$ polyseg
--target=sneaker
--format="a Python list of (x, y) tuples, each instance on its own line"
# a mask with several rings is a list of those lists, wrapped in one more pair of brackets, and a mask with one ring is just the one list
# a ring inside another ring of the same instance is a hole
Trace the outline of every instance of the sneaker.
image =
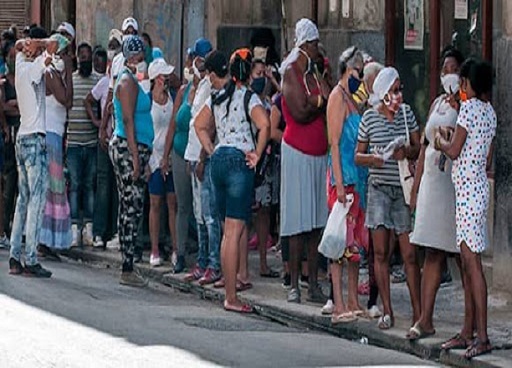
[(19, 275), (23, 273), (23, 267), (21, 263), (15, 259), (14, 258), (10, 258), (9, 261), (9, 274), (14, 275)]
[(290, 291), (289, 289), (287, 300), (290, 303), (296, 303), (300, 304), (301, 302), (301, 298), (300, 289), (291, 289)]
[(308, 294), (307, 301), (312, 303), (319, 304), (324, 304), (327, 302), (328, 298), (322, 291), (320, 287), (316, 286), (317, 287), (310, 288), (308, 292)]
[(178, 256), (176, 252), (173, 252), (171, 256), (171, 262), (173, 269), (176, 267), (178, 259)]
[(5, 233), (4, 234), (4, 235), (0, 237), (0, 249), (8, 249), (10, 247), (10, 243), (9, 239)]
[(123, 272), (121, 276), (120, 283), (122, 285), (134, 287), (143, 287), (147, 286), (148, 282), (147, 280), (135, 272)]
[(215, 270), (211, 268), (207, 268), (206, 272), (205, 272), (204, 276), (199, 279), (199, 285), (203, 286), (204, 285), (208, 285), (213, 284), (219, 280), (221, 279), (222, 275), (220, 270)]
[(326, 304), (322, 307), (321, 312), (322, 315), (332, 315), (332, 314), (334, 310), (334, 304), (332, 300), (330, 299), (329, 299)]
[[(205, 276), (205, 270), (198, 265), (196, 265), (187, 275), (186, 273), (184, 280), (190, 282), (199, 280)], [(175, 273), (179, 273), (177, 272), (175, 270)]]
[(289, 273), (286, 273), (283, 278), (283, 280), (282, 287), (287, 290), (289, 290), (291, 287), (291, 277)]
[(78, 230), (78, 226), (77, 224), (73, 224), (71, 227), (72, 235), (72, 240), (71, 247), (78, 247), (79, 245), (79, 238), (78, 234), (79, 234)]
[(115, 234), (111, 240), (106, 243), (106, 245), (107, 249), (111, 249), (120, 250), (120, 247), (119, 238), (118, 234)]
[(299, 283), (301, 288), (309, 288), (309, 277), (304, 275), (301, 275), (300, 281)]
[(82, 230), (82, 241), (83, 245), (92, 247), (94, 245), (93, 236), (93, 224), (91, 223), (86, 223), (86, 225)]
[(382, 316), (382, 313), (377, 305), (373, 305), (368, 311), (368, 314), (370, 318), (374, 318), (372, 319), (378, 318)]
[(158, 267), (162, 265), (162, 262), (159, 256), (154, 256), (152, 253), (150, 256), (150, 263), (151, 267)]
[(104, 243), (102, 238), (100, 237), (102, 236), (96, 236), (94, 240), (93, 247), (96, 248), (103, 248), (105, 247), (105, 243)]
[(174, 267), (174, 273), (177, 274), (184, 272), (186, 266), (185, 263), (185, 257), (183, 256), (177, 256), (177, 261), (175, 266)]
[(30, 277), (43, 278), (49, 278), (52, 276), (52, 272), (49, 271), (43, 268), (40, 264), (35, 264), (37, 265), (29, 266), (25, 265), (24, 270), (24, 276)]

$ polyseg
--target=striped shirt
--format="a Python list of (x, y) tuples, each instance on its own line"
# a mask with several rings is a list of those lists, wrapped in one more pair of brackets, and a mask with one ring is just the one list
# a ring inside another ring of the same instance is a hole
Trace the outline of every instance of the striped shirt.
[[(84, 102), (88, 93), (92, 90), (98, 81), (97, 77), (93, 75), (87, 78), (80, 76), (78, 72), (73, 74), (73, 107), (68, 113), (68, 118), (67, 137), (69, 146), (93, 146), (97, 144), (98, 140), (98, 128), (93, 124), (86, 111)], [(99, 117), (97, 110), (97, 105), (93, 112)]]
[[(395, 139), (399, 137), (404, 137), (406, 134), (404, 114), (401, 109), (396, 115), (393, 122), (389, 122), (386, 118), (375, 109), (371, 108), (364, 113), (359, 129), (358, 140), (360, 142), (369, 144), (368, 148), (370, 153), (375, 152), (376, 148), (384, 148)], [(381, 168), (369, 168), (369, 179), (372, 183), (384, 185), (401, 186), (397, 160), (389, 159)], [(407, 121), (410, 133), (418, 131), (419, 129), (415, 116), (410, 106), (404, 104), (407, 117)]]

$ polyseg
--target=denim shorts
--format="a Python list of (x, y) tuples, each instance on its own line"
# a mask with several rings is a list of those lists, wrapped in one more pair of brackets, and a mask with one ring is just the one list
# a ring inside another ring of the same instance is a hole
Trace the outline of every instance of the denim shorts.
[(223, 221), (227, 218), (245, 221), (247, 223), (251, 220), (252, 212), (252, 204), (254, 185), (254, 178), (255, 172), (248, 167), (246, 163), (245, 154), (241, 151), (232, 147), (219, 147), (211, 157), (211, 177), (215, 190), (217, 203), (220, 217)]
[(366, 218), (366, 227), (372, 230), (383, 227), (389, 230), (393, 230), (398, 234), (411, 233), (411, 215), (409, 206), (406, 205), (402, 188), (399, 186), (384, 185), (372, 183), (371, 178), (368, 187)]
[(151, 174), (148, 185), (149, 193), (152, 195), (160, 196), (164, 196), (171, 193), (175, 193), (175, 189), (174, 184), (172, 172), (171, 172), (166, 176), (166, 180), (162, 177), (161, 170), (162, 169), (158, 169)]

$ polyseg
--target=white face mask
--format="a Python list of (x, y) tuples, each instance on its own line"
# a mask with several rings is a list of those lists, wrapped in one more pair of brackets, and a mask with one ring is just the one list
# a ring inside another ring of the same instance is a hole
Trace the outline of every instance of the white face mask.
[(117, 50), (108, 50), (107, 52), (108, 60), (112, 61), (115, 57), (117, 54)]
[(201, 79), (201, 75), (199, 70), (196, 66), (194, 62), (193, 65), (193, 72), (195, 76), (199, 79)]
[(190, 68), (186, 67), (185, 66), (183, 73), (184, 79), (188, 82), (192, 82), (194, 78), (194, 73), (190, 71)]
[(459, 91), (460, 79), (459, 75), (455, 74), (451, 74), (442, 75), (441, 78), (441, 83), (446, 94), (453, 94), (458, 92)]
[(65, 64), (63, 60), (59, 57), (55, 57), (55, 55), (52, 59), (52, 64), (57, 71), (62, 72), (65, 70)]
[(144, 74), (147, 72), (147, 63), (144, 61), (143, 61), (137, 64), (137, 73)]

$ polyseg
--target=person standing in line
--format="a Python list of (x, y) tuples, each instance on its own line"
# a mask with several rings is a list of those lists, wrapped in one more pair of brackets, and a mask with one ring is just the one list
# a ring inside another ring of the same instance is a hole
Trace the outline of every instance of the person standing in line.
[(116, 82), (114, 97), (114, 105), (115, 127), (114, 134), (109, 144), (109, 152), (115, 172), (119, 198), (119, 209), (118, 228), (123, 258), (121, 279), (120, 284), (136, 287), (145, 287), (148, 281), (134, 271), (134, 254), (139, 222), (142, 215), (146, 183), (143, 177), (144, 169), (149, 162), (154, 137), (154, 133), (151, 112), (151, 100), (149, 95), (145, 93), (136, 78), (137, 66), (144, 61), (144, 42), (139, 36), (126, 36), (123, 41), (123, 53), (125, 65)]
[[(106, 146), (112, 135), (113, 129), (111, 115), (108, 113), (108, 122), (106, 128), (106, 135), (107, 140), (103, 142), (99, 142), (97, 150), (97, 167), (96, 190), (94, 204), (93, 229), (94, 241), (93, 246), (96, 248), (105, 248), (105, 244), (112, 239), (117, 232), (117, 214), (118, 202), (116, 184), (112, 164), (108, 155), (108, 151)], [(107, 55), (108, 63), (107, 74), (100, 79), (100, 80), (88, 94), (85, 100), (86, 111), (93, 122), (94, 126), (101, 126), (101, 118), (95, 114), (94, 108), (94, 104), (100, 102), (101, 112), (104, 114), (109, 91), (110, 73), (112, 59), (121, 52), (122, 38), (122, 33), (116, 29), (112, 29), (110, 33)], [(102, 134), (99, 133), (100, 138)]]
[[(85, 101), (88, 94), (99, 80), (93, 75), (93, 67), (92, 48), (88, 43), (83, 43), (78, 46), (78, 71), (73, 74), (73, 106), (68, 113), (67, 134), (67, 163), (70, 176), (70, 198), (72, 229), (72, 248), (81, 245), (93, 246), (93, 228), (94, 198), (94, 184), (96, 180), (96, 171), (98, 136), (98, 119), (92, 120), (85, 107)], [(80, 210), (84, 219), (80, 219)], [(97, 116), (97, 108), (93, 115)]]
[[(221, 260), (225, 283), (226, 297), (224, 303), (225, 310), (241, 313), (252, 313), (252, 306), (240, 302), (236, 293), (239, 286), (248, 285), (247, 254), (248, 232), (247, 225), (251, 217), (252, 194), (254, 183), (254, 170), (267, 144), (270, 134), (270, 123), (269, 118), (258, 96), (249, 91), (247, 85), (250, 80), (252, 56), (248, 49), (240, 49), (233, 53), (229, 66), (231, 81), (228, 75), (228, 64), (225, 55), (216, 51), (208, 55), (205, 65), (212, 83), (212, 88), (221, 90), (209, 99), (196, 118), (195, 125), (196, 132), (206, 154), (211, 157), (211, 175), (216, 193), (216, 197), (221, 218), (224, 222), (224, 235), (221, 247)], [(257, 142), (252, 137), (253, 121), (259, 132)], [(216, 130), (218, 140), (218, 144), (214, 147), (213, 134)]]
[[(461, 253), (462, 276), (464, 281), (465, 315), (462, 331), (442, 345), (442, 350), (466, 349), (465, 358), (469, 359), (492, 352), (492, 348), (487, 331), (487, 285), (482, 265), (482, 254), (488, 246), (487, 223), (490, 191), (487, 173), (492, 167), (493, 143), (496, 134), (497, 122), (496, 114), (489, 100), (493, 85), (493, 69), (489, 63), (469, 59), (461, 66), (460, 79), (461, 96), (467, 97), (463, 101), (460, 109), (455, 130), (439, 129), (434, 140), (434, 147), (453, 161), (452, 172), (452, 179), (455, 189), (456, 208), (456, 243)], [(475, 329), (477, 336), (473, 338)]]
[[(41, 28), (35, 27), (30, 30), (30, 38), (18, 41), (16, 45), (16, 70), (15, 83), (18, 99), (21, 121), (20, 127), (16, 141), (16, 155), (19, 177), (18, 185), (19, 195), (16, 206), (11, 237), (11, 245), (9, 263), (9, 274), (18, 275), (24, 274), (28, 276), (43, 278), (50, 278), (53, 274), (41, 266), (37, 257), (37, 248), (43, 217), (43, 211), (46, 201), (48, 169), (46, 150), (46, 105), (45, 100), (46, 92), (45, 73), (52, 60), (49, 55), (54, 55), (58, 48), (58, 43), (47, 39), (46, 31)], [(22, 240), (24, 229), (26, 233), (25, 252), (25, 267), (21, 264)]]
[(161, 58), (154, 61), (150, 64), (148, 72), (151, 83), (152, 109), (151, 111), (153, 122), (155, 137), (153, 143), (153, 150), (149, 161), (148, 168), (150, 205), (149, 226), (151, 245), (150, 265), (153, 267), (161, 266), (162, 262), (160, 257), (159, 246), (160, 224), (160, 216), (162, 204), (162, 197), (166, 200), (168, 212), (168, 224), (173, 246), (177, 251), (176, 228), (176, 197), (172, 171), (162, 171), (160, 167), (165, 148), (165, 143), (173, 113), (173, 101), (169, 92), (169, 79), (175, 68), (167, 63)]
[(46, 72), (46, 142), (49, 170), (49, 184), (39, 244), (40, 254), (47, 257), (59, 258), (55, 251), (64, 250), (70, 247), (72, 239), (70, 210), (64, 173), (64, 137), (67, 112), (71, 107), (73, 103), (72, 61), (67, 52), (69, 40), (60, 34), (55, 34), (49, 38), (58, 42), (59, 48)]

